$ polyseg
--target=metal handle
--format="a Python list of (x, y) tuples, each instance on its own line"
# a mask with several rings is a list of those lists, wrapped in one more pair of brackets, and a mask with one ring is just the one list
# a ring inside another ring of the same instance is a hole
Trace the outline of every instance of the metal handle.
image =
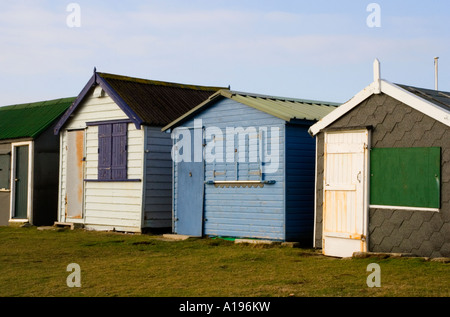
[(357, 175), (357, 179), (360, 184), (361, 182), (361, 174), (362, 174), (360, 170), (359, 173)]

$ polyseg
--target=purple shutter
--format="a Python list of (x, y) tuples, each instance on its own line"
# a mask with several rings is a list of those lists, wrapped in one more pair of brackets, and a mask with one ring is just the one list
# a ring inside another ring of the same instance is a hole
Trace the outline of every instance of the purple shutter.
[(118, 123), (116, 124), (112, 124), (112, 146), (111, 179), (116, 180), (123, 180), (127, 179), (127, 133), (128, 123)]
[(108, 124), (104, 125), (99, 125), (98, 128), (99, 156), (98, 161), (98, 180), (111, 180), (111, 160), (112, 138), (112, 125)]

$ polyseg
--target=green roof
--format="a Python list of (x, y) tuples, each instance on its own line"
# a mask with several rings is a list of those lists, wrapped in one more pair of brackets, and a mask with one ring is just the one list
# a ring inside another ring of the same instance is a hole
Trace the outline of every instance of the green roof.
[(272, 115), (288, 122), (295, 120), (317, 121), (321, 119), (340, 105), (339, 103), (301, 99), (281, 97), (271, 96), (226, 90), (219, 91), (204, 102), (163, 128), (165, 130), (172, 128), (191, 117), (196, 113), (212, 104), (212, 102), (218, 98), (228, 98)]
[(0, 107), (0, 140), (24, 138), (35, 138), (52, 125), (70, 106), (76, 98), (72, 97), (70, 98), (64, 98), (46, 101), (14, 105)]

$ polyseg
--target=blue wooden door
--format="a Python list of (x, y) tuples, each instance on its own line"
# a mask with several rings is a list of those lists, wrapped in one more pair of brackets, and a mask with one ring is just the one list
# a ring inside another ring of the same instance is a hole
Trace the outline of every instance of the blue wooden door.
[(199, 141), (201, 151), (203, 140), (202, 136), (203, 130), (194, 133), (194, 129), (190, 129), (190, 135), (192, 148), (191, 159), (182, 161), (177, 163), (177, 196), (176, 233), (178, 234), (201, 237), (203, 233), (203, 208), (204, 174), (204, 169), (203, 154), (199, 162), (199, 157), (197, 154), (197, 163), (194, 159), (194, 155), (195, 141), (198, 147)]

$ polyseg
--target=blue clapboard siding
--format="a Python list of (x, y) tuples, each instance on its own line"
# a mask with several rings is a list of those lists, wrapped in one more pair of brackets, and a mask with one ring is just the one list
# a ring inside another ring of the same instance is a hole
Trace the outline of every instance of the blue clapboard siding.
[[(285, 240), (285, 204), (284, 135), (285, 122), (282, 120), (260, 111), (229, 99), (222, 99), (207, 109), (197, 114), (195, 118), (184, 123), (182, 127), (194, 127), (194, 119), (202, 119), (202, 123), (205, 128), (214, 126), (222, 130), (225, 138), (226, 127), (255, 127), (258, 131), (259, 127), (276, 127), (280, 129), (279, 148), (280, 153), (279, 160), (279, 168), (274, 174), (264, 174), (264, 180), (276, 180), (274, 185), (266, 185), (262, 188), (222, 188), (211, 185), (205, 185), (204, 196), (204, 224), (203, 231), (204, 235), (258, 238)], [(205, 181), (213, 180), (213, 170), (220, 172), (226, 172), (226, 175), (217, 176), (215, 180), (235, 180), (235, 163), (209, 163), (205, 162)], [(239, 165), (239, 180), (255, 180), (259, 178), (250, 173), (258, 168), (258, 163), (245, 163)], [(174, 168), (174, 211), (175, 219), (177, 218), (177, 192), (184, 190), (178, 186), (176, 168)], [(177, 233), (177, 222), (175, 221), (174, 230)], [(234, 146), (238, 146), (237, 140)]]
[(144, 192), (145, 196), (144, 203), (144, 227), (161, 228), (168, 228), (172, 226), (172, 162), (171, 155), (172, 141), (169, 133), (161, 132), (160, 128), (152, 127), (146, 127), (147, 131), (146, 154), (145, 153), (146, 164), (146, 180)]
[(296, 241), (300, 241), (307, 245), (312, 245), (314, 217), (314, 182), (315, 160), (315, 141), (308, 133), (308, 129), (311, 125), (294, 125), (288, 124), (286, 127), (286, 240)]

